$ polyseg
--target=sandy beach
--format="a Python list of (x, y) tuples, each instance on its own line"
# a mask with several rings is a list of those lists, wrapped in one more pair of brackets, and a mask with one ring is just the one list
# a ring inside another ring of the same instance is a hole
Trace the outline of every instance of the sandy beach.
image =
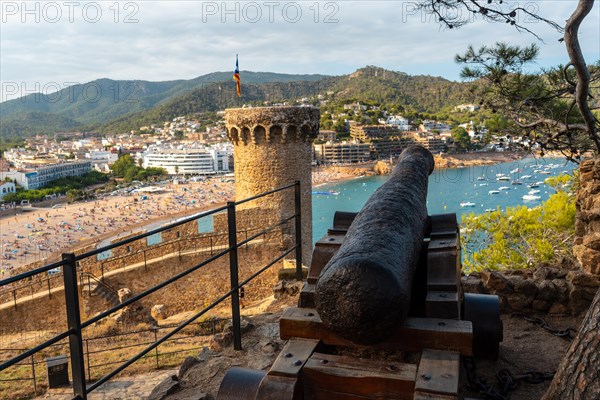
[(93, 242), (98, 242), (125, 232), (130, 233), (140, 230), (151, 222), (167, 222), (182, 215), (214, 208), (223, 203), (234, 198), (233, 184), (219, 177), (200, 182), (191, 182), (184, 185), (167, 184), (162, 192), (153, 194), (139, 193), (124, 195), (107, 196), (96, 200), (62, 205), (58, 208), (50, 208), (36, 209), (0, 219), (0, 242), (2, 249), (0, 260), (0, 278), (10, 276), (18, 267), (43, 259), (54, 261), (62, 252), (71, 251)]

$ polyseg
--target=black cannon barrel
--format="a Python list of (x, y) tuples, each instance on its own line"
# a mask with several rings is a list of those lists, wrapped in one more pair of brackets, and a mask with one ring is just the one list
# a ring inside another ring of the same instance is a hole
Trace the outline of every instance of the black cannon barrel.
[(429, 176), (434, 168), (433, 156), (424, 147), (414, 145), (404, 150), (396, 167), (388, 180), (370, 198), (352, 223), (340, 248), (320, 274), (315, 291), (316, 308), (324, 324), (335, 333), (356, 343), (371, 344), (380, 342), (387, 338), (401, 322), (406, 319), (409, 309), (412, 283), (425, 233), (427, 218), (426, 200)]

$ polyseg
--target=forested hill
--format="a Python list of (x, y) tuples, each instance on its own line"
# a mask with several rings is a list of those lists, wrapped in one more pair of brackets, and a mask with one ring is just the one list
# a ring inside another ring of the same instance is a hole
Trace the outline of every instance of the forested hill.
[[(231, 72), (215, 72), (189, 80), (180, 80), (157, 82), (137, 80), (126, 81), (122, 80), (100, 79), (67, 87), (57, 92), (45, 95), (37, 93), (0, 103), (0, 139), (63, 131), (82, 130), (91, 127), (105, 125), (124, 115), (136, 113), (154, 108), (214, 82), (226, 82), (230, 85), (234, 84)], [(241, 71), (244, 82), (260, 84), (272, 82), (319, 81), (326, 75), (301, 75), (261, 72)]]
[(436, 112), (472, 100), (467, 84), (450, 81), (440, 77), (422, 76), (412, 76), (375, 67), (365, 67), (349, 75), (334, 77), (319, 75), (293, 75), (264, 72), (252, 72), (242, 71), (242, 98), (237, 98), (231, 72), (218, 72), (202, 76), (195, 79), (163, 82), (98, 80), (82, 85), (77, 85), (48, 96), (32, 94), (23, 98), (0, 103), (0, 135), (4, 138), (62, 131), (83, 130), (105, 132), (126, 132), (153, 123), (160, 123), (178, 116), (239, 106), (245, 104), (262, 105), (265, 101), (294, 103), (297, 99), (308, 98), (313, 104), (317, 104), (317, 97), (339, 103), (354, 101), (409, 107), (417, 111)]
[(471, 84), (450, 81), (441, 77), (424, 76), (424, 75), (413, 76), (400, 72), (389, 71), (382, 68), (369, 66), (358, 70), (351, 74), (337, 78), (333, 88), (336, 93), (336, 99), (354, 99), (365, 102), (372, 102), (382, 104), (395, 104), (405, 108), (409, 107), (422, 112), (436, 113), (446, 108), (452, 108), (458, 104), (475, 101), (469, 89)]

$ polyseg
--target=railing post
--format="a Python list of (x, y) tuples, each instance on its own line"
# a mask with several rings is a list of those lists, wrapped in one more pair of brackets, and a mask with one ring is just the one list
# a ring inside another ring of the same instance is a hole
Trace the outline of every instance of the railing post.
[(302, 281), (302, 236), (301, 213), (301, 192), (300, 181), (295, 181), (295, 222), (296, 256), (296, 275), (297, 281)]
[(78, 292), (75, 253), (67, 253), (62, 255), (62, 259), (67, 263), (63, 266), (63, 272), (67, 319), (68, 328), (71, 332), (69, 336), (69, 343), (71, 367), (73, 382), (73, 391), (75, 398), (87, 400), (86, 388), (85, 371), (81, 325)]
[(37, 397), (37, 381), (35, 369), (34, 355), (32, 353), (31, 360), (32, 375), (33, 381), (34, 393)]
[(234, 350), (242, 350), (241, 341), (241, 325), (240, 316), (239, 293), (238, 266), (237, 232), (236, 219), (235, 202), (227, 202), (228, 224), (228, 234), (230, 266), (230, 280), (232, 293), (231, 295), (232, 317), (233, 338)]
[(146, 251), (144, 248), (143, 252), (144, 260), (144, 269), (146, 272), (147, 268), (147, 262)]
[(86, 346), (86, 354), (88, 373), (88, 380), (92, 380), (91, 371), (90, 355), (89, 348), (89, 339), (87, 339), (85, 340)]
[[(158, 347), (159, 346), (155, 347), (155, 353), (156, 369), (159, 369), (159, 358)], [(155, 343), (158, 341), (157, 334), (158, 327), (153, 329), (154, 335)]]

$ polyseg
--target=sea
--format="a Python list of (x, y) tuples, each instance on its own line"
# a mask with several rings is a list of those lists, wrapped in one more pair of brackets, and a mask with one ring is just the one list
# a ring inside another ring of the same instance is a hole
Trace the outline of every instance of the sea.
[[(549, 177), (564, 174), (572, 174), (577, 165), (564, 159), (548, 158), (525, 158), (518, 161), (503, 163), (487, 166), (476, 166), (437, 170), (432, 173), (429, 178), (427, 205), (429, 215), (445, 213), (456, 213), (459, 221), (462, 215), (472, 213), (478, 214), (498, 209), (520, 205), (535, 207), (550, 196), (555, 191), (543, 182)], [(336, 211), (358, 212), (377, 188), (387, 180), (389, 176), (368, 176), (320, 186), (314, 189), (312, 198), (313, 212), (313, 243), (324, 236), (333, 223), (333, 216)], [(523, 199), (531, 190), (540, 191), (532, 194), (533, 198)]]

